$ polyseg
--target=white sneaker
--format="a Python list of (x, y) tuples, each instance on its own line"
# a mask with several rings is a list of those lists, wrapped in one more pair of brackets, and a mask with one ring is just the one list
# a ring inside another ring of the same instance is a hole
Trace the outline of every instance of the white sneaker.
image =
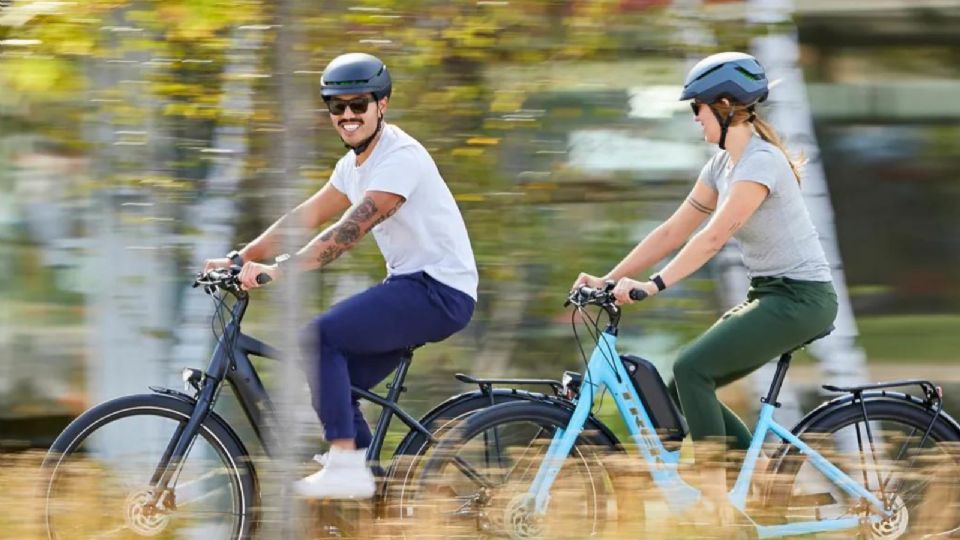
[(328, 453), (314, 460), (322, 463), (323, 469), (292, 484), (294, 492), (301, 496), (309, 498), (338, 499), (363, 499), (370, 498), (374, 495), (376, 487), (374, 478), (370, 470), (366, 465), (365, 450), (339, 450), (332, 447)]

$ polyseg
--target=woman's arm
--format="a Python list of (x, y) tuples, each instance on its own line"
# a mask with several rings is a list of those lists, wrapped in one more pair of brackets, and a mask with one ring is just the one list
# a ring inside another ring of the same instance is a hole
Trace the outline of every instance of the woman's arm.
[(616, 281), (622, 278), (637, 274), (650, 267), (681, 246), (690, 236), (710, 215), (716, 206), (718, 196), (716, 191), (699, 179), (686, 199), (668, 219), (649, 234), (620, 262), (603, 278)]
[(667, 286), (677, 283), (700, 268), (718, 252), (726, 243), (752, 216), (766, 198), (769, 192), (768, 188), (762, 184), (750, 181), (740, 181), (733, 184), (729, 196), (706, 227), (695, 235), (659, 274)]

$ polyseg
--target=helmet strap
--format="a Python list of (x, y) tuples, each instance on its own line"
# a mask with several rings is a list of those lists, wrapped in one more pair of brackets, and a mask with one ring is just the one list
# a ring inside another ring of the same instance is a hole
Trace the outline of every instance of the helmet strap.
[(725, 149), (725, 145), (727, 133), (734, 114), (733, 108), (729, 111), (725, 118), (721, 118), (719, 114), (711, 108), (715, 116), (720, 124), (721, 130), (721, 136), (719, 140), (719, 149)]

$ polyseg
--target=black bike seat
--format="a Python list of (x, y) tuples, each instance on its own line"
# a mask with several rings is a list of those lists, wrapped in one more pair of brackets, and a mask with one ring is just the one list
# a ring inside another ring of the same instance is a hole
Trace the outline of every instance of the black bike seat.
[(800, 349), (813, 342), (823, 338), (831, 334), (835, 329), (835, 327), (832, 323), (828, 328), (819, 334), (803, 343), (787, 351), (785, 354), (791, 354), (799, 349)]

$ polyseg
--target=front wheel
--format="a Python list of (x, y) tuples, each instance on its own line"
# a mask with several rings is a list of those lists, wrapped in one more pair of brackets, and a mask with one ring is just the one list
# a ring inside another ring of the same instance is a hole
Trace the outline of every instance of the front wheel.
[(255, 475), (246, 451), (233, 433), (212, 413), (203, 423), (170, 487), (155, 506), (152, 479), (167, 448), (189, 419), (194, 405), (175, 398), (159, 395), (136, 395), (108, 401), (82, 414), (56, 439), (44, 461), (41, 490), (47, 534), (49, 539), (99, 538), (170, 538), (241, 539), (251, 536), (255, 523), (254, 509), (258, 506)]
[[(960, 439), (955, 424), (942, 417), (934, 418), (933, 412), (917, 403), (904, 399), (868, 399), (864, 404), (858, 401), (838, 406), (813, 423), (800, 435), (802, 439), (883, 502), (892, 513), (888, 518), (875, 523), (866, 522), (876, 513), (861, 501), (852, 497), (831, 482), (794, 447), (785, 447), (771, 464), (771, 502), (778, 520), (804, 521), (851, 517), (861, 517), (864, 521), (859, 533), (861, 538), (880, 539), (913, 538), (954, 528), (958, 524), (960, 501), (960, 463), (956, 445)], [(851, 538), (851, 531), (844, 531), (835, 538)]]
[(519, 402), (498, 405), (471, 415), (459, 426), (447, 432), (430, 456), (421, 476), (420, 490), (422, 517), (433, 527), (441, 527), (440, 535), (455, 537), (460, 535), (519, 538), (585, 538), (596, 534), (601, 528), (611, 504), (610, 480), (601, 462), (603, 457), (618, 448), (593, 425), (588, 425), (576, 442), (568, 457), (559, 464), (561, 468), (550, 492), (548, 511), (543, 516), (533, 512), (533, 499), (527, 493), (544, 459), (551, 440), (570, 422), (571, 410), (550, 403)]

